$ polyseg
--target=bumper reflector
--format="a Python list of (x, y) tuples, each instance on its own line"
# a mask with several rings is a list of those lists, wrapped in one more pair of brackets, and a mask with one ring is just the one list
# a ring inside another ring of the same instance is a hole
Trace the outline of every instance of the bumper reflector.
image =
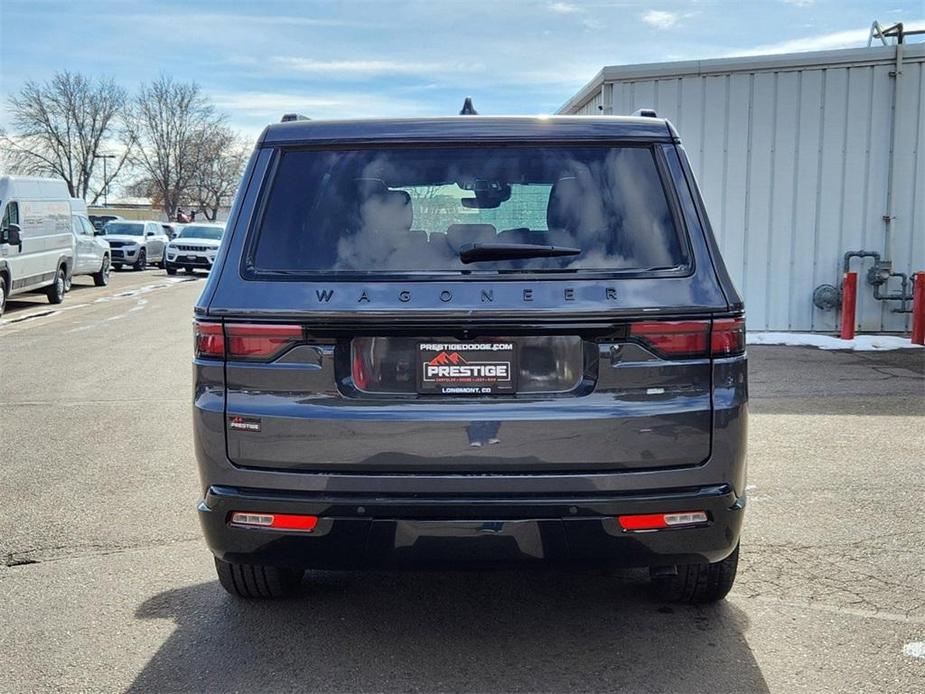
[(231, 524), (282, 530), (310, 532), (315, 528), (318, 522), (318, 517), (309, 515), (277, 514), (246, 512), (234, 512), (231, 516)]
[(706, 512), (700, 511), (689, 511), (660, 514), (631, 515), (618, 517), (618, 521), (622, 529), (632, 531), (649, 530), (706, 523), (708, 519)]

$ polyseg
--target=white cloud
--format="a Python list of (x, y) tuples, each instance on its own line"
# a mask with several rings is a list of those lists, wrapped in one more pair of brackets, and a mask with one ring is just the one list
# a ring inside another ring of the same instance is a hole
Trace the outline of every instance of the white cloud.
[(319, 60), (315, 59), (283, 56), (276, 56), (270, 60), (275, 66), (303, 74), (308, 74), (320, 77), (341, 77), (346, 76), (367, 77), (386, 74), (401, 75), (436, 75), (457, 72), (469, 73), (482, 69), (479, 65), (470, 63), (460, 64), (438, 62), (372, 59)]
[(649, 10), (641, 16), (643, 22), (657, 28), (671, 28), (675, 26), (681, 18), (681, 14), (672, 12), (659, 10)]
[(574, 15), (586, 30), (595, 30), (603, 28), (606, 25), (593, 15), (585, 8), (566, 2), (559, 2), (549, 3), (547, 7), (550, 12), (561, 15)]
[(555, 2), (548, 5), (548, 9), (552, 12), (558, 14), (573, 14), (582, 12), (582, 9), (572, 4), (565, 2)]
[(792, 5), (800, 8), (804, 8), (812, 6), (815, 4), (815, 0), (781, 0), (786, 4)]
[(360, 93), (352, 90), (305, 94), (301, 92), (269, 91), (243, 91), (210, 91), (208, 95), (219, 111), (227, 113), (233, 126), (240, 128), (249, 133), (256, 132), (265, 124), (278, 121), (283, 113), (301, 113), (315, 119), (338, 118), (389, 117), (431, 115), (435, 107), (419, 100), (398, 98), (370, 92)]
[(595, 30), (604, 28), (606, 25), (602, 22), (592, 17), (585, 17), (582, 21), (582, 25), (588, 30)]
[(760, 45), (753, 48), (737, 52), (736, 55), (759, 55), (811, 51), (836, 49), (854, 47), (861, 47), (865, 45), (869, 30), (861, 29), (819, 34), (808, 37), (789, 40), (771, 44)]
[(302, 94), (291, 94), (275, 92), (245, 91), (220, 91), (210, 93), (213, 104), (221, 111), (232, 111), (239, 114), (260, 115), (269, 112), (313, 111), (317, 109), (327, 110), (347, 107), (351, 103), (355, 103), (355, 99), (348, 99), (345, 95), (309, 96)]
[[(736, 51), (728, 54), (738, 56), (763, 55), (811, 51), (832, 50), (846, 48), (859, 48), (866, 47), (870, 28), (857, 29), (821, 34), (769, 44), (760, 45), (750, 49)], [(906, 29), (925, 29), (925, 21), (913, 21), (905, 23)], [(880, 45), (879, 41), (875, 41), (873, 45)]]
[[(431, 61), (412, 61), (372, 59), (322, 60), (284, 56), (276, 56), (269, 59), (270, 72), (276, 77), (282, 76), (303, 78), (334, 83), (338, 80), (363, 81), (385, 75), (427, 79), (432, 88), (511, 85), (571, 85), (587, 81), (599, 67), (596, 60), (582, 62), (568, 61), (547, 56), (534, 56), (527, 65), (511, 64), (503, 71), (491, 71), (481, 62), (458, 63)], [(261, 69), (260, 62), (237, 56), (230, 63)]]
[(587, 62), (572, 62), (557, 64), (538, 65), (531, 69), (523, 69), (513, 72), (504, 79), (495, 83), (502, 85), (518, 85), (545, 86), (566, 91), (585, 84), (590, 80), (601, 67), (601, 62), (591, 57)]
[(204, 26), (210, 33), (232, 26), (244, 28), (258, 26), (282, 28), (289, 27), (363, 27), (369, 25), (360, 21), (340, 19), (322, 19), (303, 16), (217, 12), (194, 12), (172, 13), (139, 13), (124, 15), (122, 20), (132, 23), (145, 23), (166, 24), (175, 28), (192, 27), (202, 33)]

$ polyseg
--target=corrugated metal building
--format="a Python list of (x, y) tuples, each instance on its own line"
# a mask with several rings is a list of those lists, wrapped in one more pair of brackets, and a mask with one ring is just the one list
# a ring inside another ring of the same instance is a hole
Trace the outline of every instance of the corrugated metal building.
[[(812, 301), (813, 288), (824, 283), (839, 285), (844, 252), (863, 249), (883, 253), (893, 261), (894, 271), (910, 273), (925, 269), (925, 44), (905, 44), (896, 112), (895, 156), (891, 158), (891, 135), (897, 50), (895, 46), (784, 55), (606, 67), (558, 112), (565, 114), (628, 114), (640, 108), (653, 108), (676, 125), (700, 183), (717, 237), (730, 271), (746, 299), (750, 330), (835, 331), (839, 312), (816, 309)], [(871, 260), (864, 260), (859, 284), (858, 329), (868, 331), (907, 331), (909, 315), (892, 313), (898, 302), (877, 302), (865, 280)], [(885, 223), (891, 167), (893, 184), (893, 221)], [(892, 279), (888, 291), (899, 292), (899, 280)]]

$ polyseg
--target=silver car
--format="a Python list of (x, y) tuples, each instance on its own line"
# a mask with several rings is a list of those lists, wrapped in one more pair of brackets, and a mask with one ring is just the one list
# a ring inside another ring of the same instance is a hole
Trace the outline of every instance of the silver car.
[(110, 244), (112, 267), (119, 271), (123, 265), (129, 265), (136, 270), (143, 270), (149, 263), (164, 267), (166, 253), (165, 250), (169, 240), (160, 223), (155, 221), (132, 221), (122, 220), (108, 222), (104, 228), (104, 238)]

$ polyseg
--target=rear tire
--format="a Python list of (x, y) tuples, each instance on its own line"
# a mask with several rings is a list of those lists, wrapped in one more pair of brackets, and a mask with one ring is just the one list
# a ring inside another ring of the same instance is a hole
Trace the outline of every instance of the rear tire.
[(110, 261), (109, 256), (104, 256), (100, 270), (92, 275), (96, 287), (108, 286), (110, 279)]
[(281, 598), (293, 595), (299, 588), (304, 571), (295, 569), (257, 565), (234, 564), (215, 558), (215, 564), (219, 582), (228, 593), (236, 597), (247, 599)]
[(732, 587), (735, 579), (738, 564), (739, 548), (738, 543), (735, 549), (725, 560), (711, 564), (698, 564), (678, 565), (678, 575), (661, 577), (653, 579), (653, 586), (656, 596), (664, 601), (694, 604), (700, 604), (716, 602), (725, 598)]
[(63, 301), (66, 289), (66, 268), (62, 265), (58, 269), (54, 282), (50, 285), (46, 291), (49, 303), (54, 304), (59, 304)]
[(120, 263), (114, 263), (112, 266), (113, 269), (117, 271), (121, 271), (122, 269), (122, 264)]
[(4, 275), (0, 275), (0, 318), (2, 318), (3, 313), (4, 313), (7, 295), (7, 289), (6, 278)]

